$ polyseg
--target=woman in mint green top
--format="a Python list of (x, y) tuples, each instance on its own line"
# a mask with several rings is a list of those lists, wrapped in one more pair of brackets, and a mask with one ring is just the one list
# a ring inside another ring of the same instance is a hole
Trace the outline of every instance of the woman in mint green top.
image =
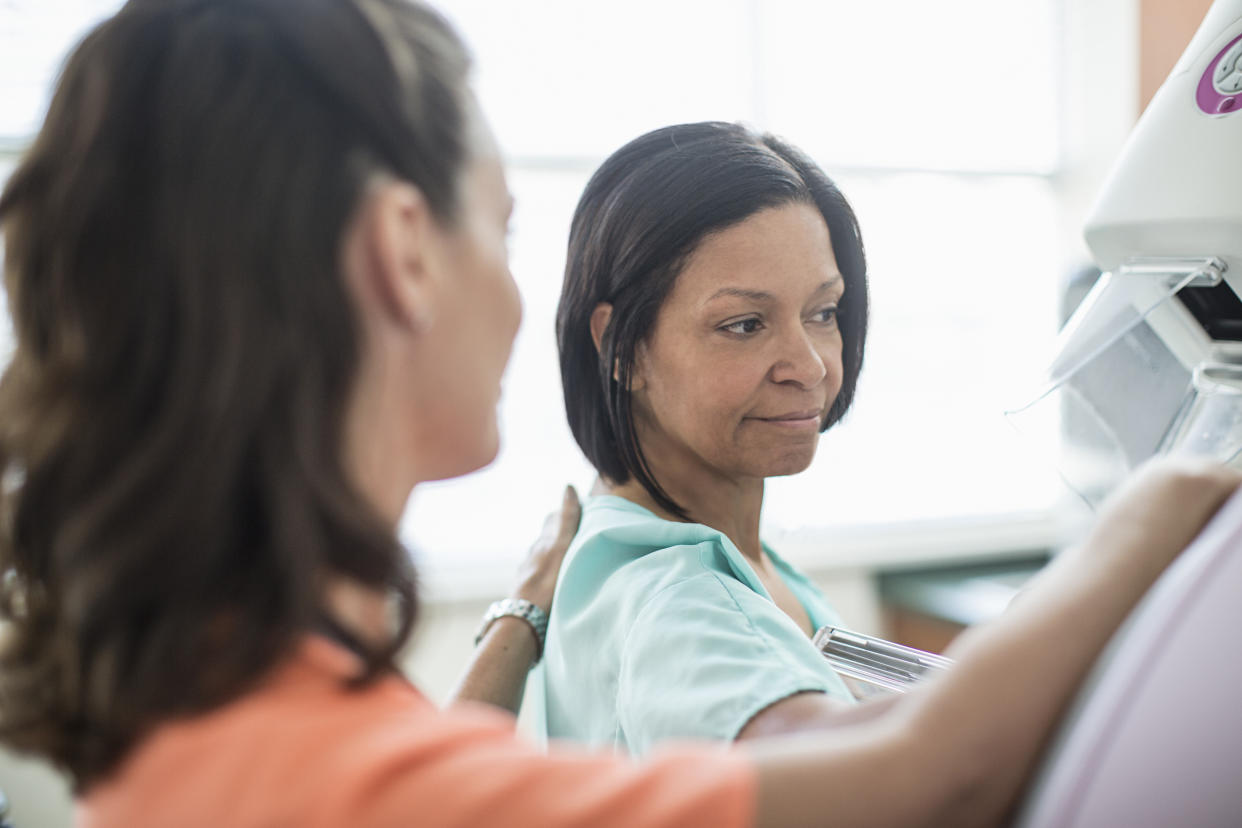
[[(670, 522), (623, 498), (603, 494), (586, 500), (578, 534), (562, 567), (540, 675), (532, 683), (543, 689), (544, 734), (551, 738), (567, 738), (642, 754), (659, 741), (672, 738), (730, 740), (761, 710), (796, 693), (817, 691), (849, 703), (850, 693), (798, 625), (776, 607), (751, 565), (724, 534), (700, 524)], [(813, 628), (843, 623), (821, 593), (807, 578), (765, 546), (764, 550), (809, 617)]]
[(867, 315), (866, 263), (855, 217), (837, 188), (810, 160), (786, 143), (733, 124), (701, 123), (658, 129), (631, 142), (605, 161), (586, 187), (573, 221), (557, 328), (566, 410), (575, 439), (599, 472), (599, 481), (561, 574), (551, 615), (542, 672), (532, 684), (547, 735), (643, 752), (661, 740), (695, 738), (727, 740), (839, 723), (852, 697), (809, 640), (818, 627), (841, 622), (817, 589), (759, 540), (759, 524), (765, 478), (799, 472), (812, 462), (821, 432), (839, 420), (851, 403), (862, 359)]

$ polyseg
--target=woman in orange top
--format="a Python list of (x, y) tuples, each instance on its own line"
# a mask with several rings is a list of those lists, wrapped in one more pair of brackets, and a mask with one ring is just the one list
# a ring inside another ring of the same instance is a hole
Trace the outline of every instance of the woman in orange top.
[[(0, 680), (0, 739), (64, 767), (76, 784), (81, 825), (631, 825), (988, 824), (1005, 818), (1049, 728), (1092, 659), (1138, 597), (1238, 483), (1222, 469), (1157, 468), (1138, 478), (1079, 551), (1064, 555), (1006, 618), (962, 637), (957, 669), (885, 715), (841, 720), (826, 732), (734, 752), (685, 747), (640, 764), (610, 756), (539, 752), (513, 735), (511, 718), (480, 707), (438, 711), (396, 672), (394, 661), (416, 618), (415, 578), (394, 526), (416, 483), (463, 474), (490, 461), (498, 448), (494, 404), (521, 310), (504, 249), (510, 200), (492, 139), (468, 89), (465, 50), (437, 14), (399, 0), (133, 0), (84, 39), (68, 60), (43, 128), (0, 199), (16, 353), (0, 384), (0, 567), (5, 572)], [(459, 696), (514, 708), (538, 644), (521, 618), (506, 614), (488, 628)], [(546, 609), (564, 535), (534, 558), (517, 596)]]

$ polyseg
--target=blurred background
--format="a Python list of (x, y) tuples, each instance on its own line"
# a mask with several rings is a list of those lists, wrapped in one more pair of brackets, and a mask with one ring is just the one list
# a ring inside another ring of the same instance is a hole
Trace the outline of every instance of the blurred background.
[[(770, 481), (764, 517), (767, 539), (820, 582), (852, 627), (939, 651), (960, 629), (998, 613), (1026, 577), (1075, 536), (1088, 516), (1050, 465), (1011, 430), (1001, 412), (1028, 400), (1038, 387), (1059, 324), (1081, 295), (1090, 264), (1079, 230), (1092, 197), (1131, 126), (1183, 49), (1208, 6), (1208, 0), (567, 0), (446, 0), (435, 4), (456, 24), (475, 53), (475, 87), (508, 160), (509, 182), (517, 202), (511, 242), (512, 268), (524, 296), (525, 317), (504, 384), (501, 455), (490, 467), (464, 479), (419, 488), (400, 529), (423, 574), (426, 611), (407, 660), (414, 677), (433, 697), (444, 697), (465, 662), (482, 608), (509, 588), (512, 571), (567, 482), (589, 491), (594, 474), (576, 448), (564, 420), (553, 330), (570, 216), (589, 174), (612, 151), (650, 128), (708, 118), (744, 122), (800, 145), (834, 178), (857, 210), (867, 248), (873, 299), (872, 331), (854, 410), (823, 438), (816, 463), (800, 476)], [(121, 5), (117, 0), (0, 0), (0, 183), (37, 131), (62, 58), (87, 29)], [(67, 825), (68, 797), (57, 775), (0, 751), (0, 787), (9, 793), (19, 828)], [(0, 359), (11, 348), (7, 331), (0, 336)]]

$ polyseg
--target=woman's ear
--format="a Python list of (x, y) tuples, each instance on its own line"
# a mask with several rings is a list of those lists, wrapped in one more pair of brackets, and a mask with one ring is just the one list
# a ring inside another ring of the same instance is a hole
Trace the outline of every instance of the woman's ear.
[[(603, 337), (611, 318), (613, 308), (611, 304), (604, 302), (600, 302), (593, 311), (590, 320), (590, 328), (593, 341), (598, 354), (601, 350)], [(640, 390), (645, 385), (637, 364), (631, 374), (628, 390), (633, 391)], [(619, 380), (619, 367), (614, 360), (612, 375), (614, 380)]]
[(602, 339), (611, 318), (612, 308), (611, 303), (601, 302), (594, 309), (590, 318), (590, 331), (597, 353), (601, 350)]
[(393, 322), (414, 332), (425, 330), (434, 318), (438, 296), (434, 264), (436, 260), (437, 226), (426, 199), (418, 188), (405, 182), (389, 180), (377, 186), (362, 217), (362, 231), (367, 263), (367, 282), (381, 312)]
[[(597, 355), (601, 354), (603, 336), (607, 329), (611, 318), (613, 308), (610, 303), (600, 302), (593, 310), (590, 320), (590, 328)], [(615, 381), (619, 379), (618, 365), (614, 359), (612, 376)]]

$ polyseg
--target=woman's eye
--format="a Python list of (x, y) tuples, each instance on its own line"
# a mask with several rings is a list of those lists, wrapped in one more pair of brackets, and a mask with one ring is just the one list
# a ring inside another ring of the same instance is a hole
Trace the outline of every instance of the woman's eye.
[(761, 321), (757, 318), (752, 317), (733, 322), (726, 325), (722, 326), (721, 330), (731, 333), (743, 335), (756, 333), (762, 326)]
[(836, 320), (838, 309), (836, 305), (832, 305), (816, 311), (812, 318), (814, 322), (825, 323), (830, 323)]

